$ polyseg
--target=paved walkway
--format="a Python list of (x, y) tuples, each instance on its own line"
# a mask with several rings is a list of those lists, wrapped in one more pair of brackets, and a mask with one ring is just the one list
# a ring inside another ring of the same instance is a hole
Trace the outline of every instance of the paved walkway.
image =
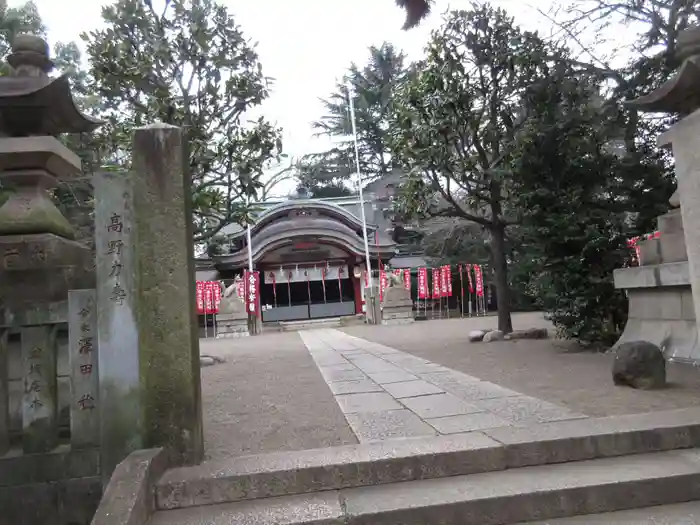
[(584, 414), (526, 395), (451, 369), (387, 346), (349, 335), (333, 329), (303, 331), (299, 333), (352, 429), (360, 442), (464, 432), (497, 427), (527, 425), (559, 420), (586, 418)]

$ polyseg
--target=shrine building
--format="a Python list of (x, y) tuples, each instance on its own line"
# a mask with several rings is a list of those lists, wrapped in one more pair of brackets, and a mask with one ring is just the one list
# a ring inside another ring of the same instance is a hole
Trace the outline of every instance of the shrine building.
[[(251, 248), (254, 271), (260, 271), (260, 300), (263, 323), (327, 318), (356, 315), (363, 312), (364, 287), (362, 282), (366, 277), (366, 260), (359, 197), (346, 197), (319, 199), (305, 199), (293, 198), (282, 201), (264, 203), (251, 232)], [(371, 267), (376, 270), (383, 264), (395, 268), (416, 268), (427, 264), (419, 254), (399, 253), (393, 222), (386, 212), (390, 207), (391, 184), (384, 181), (375, 192), (368, 186), (368, 199), (365, 203), (367, 234)], [(227, 286), (248, 267), (248, 246), (246, 229), (238, 225), (229, 225), (219, 234), (217, 243), (210, 247), (208, 257), (197, 261), (197, 280), (223, 280)]]

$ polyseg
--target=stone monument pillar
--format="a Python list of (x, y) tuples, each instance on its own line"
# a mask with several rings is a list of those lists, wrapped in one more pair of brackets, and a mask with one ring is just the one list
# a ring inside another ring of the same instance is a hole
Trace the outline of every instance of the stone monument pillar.
[[(648, 243), (642, 250), (653, 248), (660, 253), (664, 262), (670, 263), (687, 258), (686, 277), (680, 276), (676, 279), (667, 279), (669, 285), (678, 285), (688, 282), (692, 290), (693, 316), (696, 326), (692, 345), (697, 353), (700, 319), (697, 314), (700, 310), (700, 26), (683, 31), (678, 38), (678, 56), (685, 61), (676, 75), (652, 93), (630, 102), (629, 105), (643, 111), (677, 114), (684, 117), (658, 138), (660, 146), (671, 146), (675, 158), (678, 188), (670, 202), (673, 207), (680, 205), (680, 211), (676, 209), (661, 217), (659, 223), (660, 229), (667, 229), (662, 235), (662, 242)], [(655, 275), (648, 286), (655, 286), (660, 278)], [(692, 355), (692, 360), (700, 360), (700, 355)], [(669, 237), (663, 243), (663, 237), (668, 234), (676, 237)], [(681, 246), (681, 232), (686, 246)], [(678, 309), (683, 309), (680, 301)]]
[(95, 220), (100, 387), (101, 410), (101, 462), (104, 480), (108, 480), (115, 466), (136, 448), (166, 447), (174, 463), (189, 464), (201, 462), (203, 451), (199, 349), (196, 315), (193, 239), (190, 206), (191, 191), (185, 155), (185, 139), (180, 128), (164, 124), (155, 124), (134, 130), (133, 173), (99, 173), (94, 178), (96, 205)]
[[(51, 78), (47, 74), (54, 68), (46, 42), (33, 35), (18, 35), (7, 60), (13, 70), (11, 75), (0, 78), (0, 180), (2, 188), (0, 197), (0, 323), (20, 332), (24, 391), (22, 400), (23, 444), (25, 452), (47, 452), (57, 443), (57, 396), (55, 319), (50, 319), (51, 306), (66, 300), (68, 290), (91, 286), (89, 249), (75, 241), (72, 227), (52, 202), (49, 191), (61, 181), (78, 176), (81, 171), (81, 160), (57, 139), (60, 134), (90, 132), (100, 123), (80, 113), (73, 101), (67, 76)], [(0, 375), (0, 392), (6, 391), (7, 376)], [(6, 345), (0, 345), (0, 360), (7, 361)]]

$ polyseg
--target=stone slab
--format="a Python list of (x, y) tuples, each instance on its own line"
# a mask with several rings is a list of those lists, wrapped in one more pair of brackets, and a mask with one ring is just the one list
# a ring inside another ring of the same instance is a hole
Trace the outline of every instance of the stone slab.
[(422, 380), (411, 381), (385, 384), (383, 388), (396, 399), (421, 396), (426, 395), (444, 393), (444, 390), (432, 384)]
[(484, 381), (457, 381), (449, 380), (443, 381), (437, 380), (435, 383), (451, 393), (465, 400), (473, 401), (520, 396), (520, 393), (500, 386), (496, 384)]
[(8, 343), (9, 329), (0, 327), (0, 456), (4, 454), (9, 449), (10, 443), (10, 418), (9, 409), (10, 405), (9, 388), (9, 347)]
[(484, 411), (480, 407), (471, 404), (449, 393), (436, 394), (402, 399), (401, 403), (424, 419), (443, 417), (457, 415), (469, 414)]
[(321, 367), (320, 371), (324, 378), (328, 383), (333, 382), (342, 381), (342, 382), (366, 379), (368, 376), (358, 369), (344, 370), (346, 369), (336, 369), (329, 367)]
[(525, 427), (514, 427), (490, 429), (482, 432), (506, 446), (508, 467), (517, 467), (550, 463), (570, 462), (603, 457), (611, 457), (629, 454), (637, 454), (693, 447), (700, 443), (700, 408), (693, 407), (666, 411), (596, 418), (565, 420)]
[(222, 461), (209, 461), (195, 467), (173, 469), (165, 473), (156, 486), (157, 507), (163, 509), (214, 504), (223, 502), (306, 493), (314, 491), (329, 490), (497, 470), (504, 469), (503, 446), (478, 432), (461, 435), (382, 441), (356, 445), (238, 457)]
[(562, 465), (550, 465), (439, 479), (425, 480), (343, 490), (341, 496), (345, 502), (349, 525), (424, 525), (429, 522), (444, 525), (496, 525), (627, 509), (643, 503), (649, 505), (683, 502), (700, 498), (700, 451), (691, 450), (594, 460)]
[(386, 384), (410, 381), (419, 379), (418, 377), (403, 370), (395, 370), (397, 371), (375, 372), (371, 372), (367, 374), (372, 380), (382, 385)]
[(359, 379), (361, 380), (342, 381), (327, 383), (334, 395), (378, 392), (384, 392), (383, 388), (369, 379)]
[(527, 396), (515, 396), (511, 397), (507, 397), (474, 401), (474, 404), (481, 409), (495, 414), (506, 420), (510, 421), (515, 424), (524, 425), (541, 423), (561, 420), (587, 418), (586, 415), (572, 411), (566, 408), (535, 398)]
[(0, 171), (37, 168), (45, 170), (60, 180), (67, 179), (79, 174), (81, 170), (81, 161), (79, 156), (69, 149), (59, 140), (55, 137), (49, 136), (35, 136), (31, 137), (3, 137), (0, 141)]
[(349, 414), (361, 412), (373, 412), (399, 409), (403, 408), (397, 401), (388, 394), (384, 393), (360, 393), (356, 394), (348, 394), (336, 396), (336, 400), (341, 409), (345, 414)]
[(366, 412), (345, 415), (348, 422), (361, 443), (391, 439), (436, 435), (435, 430), (411, 411), (403, 409), (404, 410), (392, 410), (377, 412)]
[(371, 359), (373, 360), (365, 359), (353, 360), (354, 365), (365, 373), (399, 372), (401, 369), (394, 365), (378, 358)]
[(489, 429), (494, 428), (509, 426), (511, 423), (493, 414), (486, 412), (481, 412), (463, 415), (459, 415), (430, 419), (425, 420), (441, 434), (451, 434)]
[(337, 492), (329, 492), (321, 494), (311, 494), (300, 496), (283, 497), (256, 501), (222, 504), (214, 506), (197, 507), (157, 512), (148, 525), (194, 525), (198, 524), (217, 525), (344, 525), (345, 519)]
[(153, 513), (152, 490), (156, 480), (160, 478), (169, 466), (168, 455), (163, 449), (144, 449), (130, 453), (114, 470), (93, 519), (92, 524), (99, 525), (146, 524)]
[(661, 505), (617, 512), (589, 514), (587, 515), (533, 522), (527, 522), (527, 525), (700, 525), (700, 502), (691, 502), (668, 505)]

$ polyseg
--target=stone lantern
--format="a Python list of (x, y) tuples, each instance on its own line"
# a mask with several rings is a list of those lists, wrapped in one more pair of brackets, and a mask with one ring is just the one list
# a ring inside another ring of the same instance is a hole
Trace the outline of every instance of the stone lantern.
[(6, 60), (13, 69), (10, 76), (0, 77), (0, 182), (4, 196), (0, 196), (0, 300), (0, 306), (14, 310), (18, 307), (65, 300), (66, 290), (85, 286), (91, 255), (86, 247), (74, 241), (74, 232), (67, 220), (55, 206), (49, 192), (61, 182), (81, 175), (81, 162), (78, 156), (63, 145), (57, 137), (65, 133), (92, 132), (101, 123), (82, 114), (75, 105), (67, 76), (48, 77), (55, 65), (50, 61), (48, 44), (38, 36), (18, 35)]
[(629, 302), (628, 322), (619, 343), (643, 340), (651, 342), (662, 348), (669, 360), (700, 363), (700, 256), (700, 27), (686, 29), (678, 36), (677, 56), (684, 61), (676, 75), (651, 93), (632, 101), (628, 105), (641, 111), (674, 114), (683, 117), (659, 137), (659, 146), (671, 146), (675, 159), (678, 188), (669, 202), (673, 210), (657, 218), (659, 236), (639, 242), (639, 266), (614, 270), (615, 287), (627, 291)]

